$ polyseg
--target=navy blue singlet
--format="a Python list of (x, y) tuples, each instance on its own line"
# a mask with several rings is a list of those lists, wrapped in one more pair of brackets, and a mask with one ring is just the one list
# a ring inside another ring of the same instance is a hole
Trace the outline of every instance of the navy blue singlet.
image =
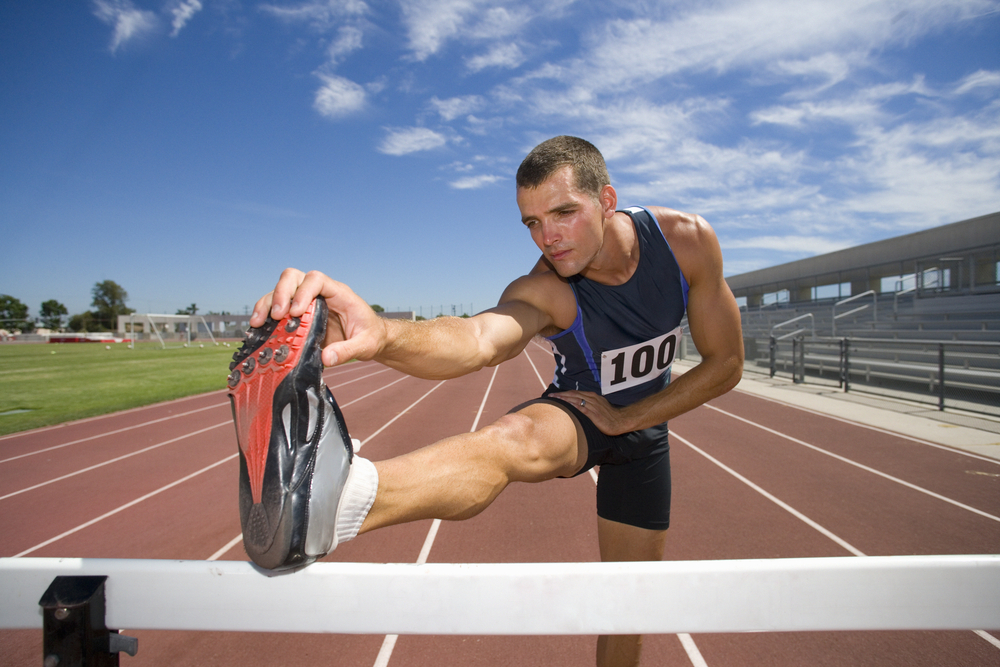
[(600, 284), (577, 275), (568, 279), (578, 303), (577, 317), (569, 329), (549, 337), (557, 363), (553, 385), (559, 390), (574, 389), (599, 393), (616, 406), (628, 405), (665, 388), (670, 383), (670, 365), (678, 350), (681, 336), (679, 326), (686, 310), (688, 285), (654, 216), (644, 208), (634, 207), (623, 211), (632, 219), (639, 241), (639, 263), (633, 276), (623, 285), (612, 286)]

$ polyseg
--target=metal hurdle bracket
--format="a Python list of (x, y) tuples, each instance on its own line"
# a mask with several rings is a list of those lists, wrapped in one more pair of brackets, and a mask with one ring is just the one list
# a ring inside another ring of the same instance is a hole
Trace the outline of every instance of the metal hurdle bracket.
[(43, 667), (114, 667), (119, 665), (119, 652), (123, 651), (132, 656), (136, 655), (138, 639), (121, 635), (115, 630), (108, 630), (105, 621), (105, 583), (108, 576), (84, 575), (72, 576), (60, 575), (55, 577), (38, 602), (42, 610), (43, 624)]

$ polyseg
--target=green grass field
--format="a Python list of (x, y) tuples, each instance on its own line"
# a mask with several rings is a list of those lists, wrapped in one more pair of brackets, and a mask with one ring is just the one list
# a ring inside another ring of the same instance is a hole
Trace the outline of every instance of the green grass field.
[(106, 345), (102, 343), (32, 344), (0, 344), (0, 435), (108, 413), (225, 388), (229, 362), (239, 344), (230, 341), (230, 347), (208, 343), (203, 348), (194, 343), (193, 347), (163, 350), (156, 344), (139, 344), (135, 350), (122, 343)]

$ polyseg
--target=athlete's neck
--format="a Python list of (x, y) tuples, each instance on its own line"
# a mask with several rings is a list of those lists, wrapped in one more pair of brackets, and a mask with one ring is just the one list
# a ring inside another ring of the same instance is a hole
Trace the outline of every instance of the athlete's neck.
[(639, 239), (631, 219), (626, 213), (616, 212), (612, 217), (605, 220), (603, 242), (597, 254), (580, 275), (592, 281), (607, 285), (622, 285), (630, 279), (638, 266), (639, 258)]

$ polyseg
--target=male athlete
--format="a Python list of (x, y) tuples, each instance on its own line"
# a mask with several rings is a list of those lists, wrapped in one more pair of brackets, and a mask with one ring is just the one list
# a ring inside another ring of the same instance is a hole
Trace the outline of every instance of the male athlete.
[[(617, 209), (617, 197), (598, 149), (582, 139), (556, 136), (533, 149), (517, 171), (517, 201), (523, 223), (543, 255), (533, 269), (507, 286), (497, 306), (470, 318), (439, 318), (425, 323), (382, 319), (346, 286), (318, 272), (284, 271), (274, 291), (256, 302), (247, 339), (234, 359), (229, 380), (241, 456), (240, 508), (247, 554), (265, 568), (289, 568), (312, 562), (358, 534), (390, 525), (427, 518), (462, 520), (483, 511), (511, 481), (534, 482), (576, 475), (600, 465), (597, 491), (598, 537), (602, 561), (662, 560), (669, 518), (670, 490), (667, 421), (733, 388), (742, 376), (743, 349), (739, 310), (723, 277), (721, 252), (714, 232), (702, 218), (661, 207)], [(513, 358), (539, 333), (551, 340), (557, 361), (556, 377), (541, 398), (525, 403), (482, 430), (453, 437), (393, 459), (373, 463), (354, 454), (344, 421), (321, 376), (322, 368), (356, 359), (377, 361), (423, 379), (454, 378)], [(598, 640), (597, 665), (638, 665), (641, 637), (610, 636)], [(702, 362), (671, 382), (670, 365), (680, 340), (680, 324), (684, 313)]]

